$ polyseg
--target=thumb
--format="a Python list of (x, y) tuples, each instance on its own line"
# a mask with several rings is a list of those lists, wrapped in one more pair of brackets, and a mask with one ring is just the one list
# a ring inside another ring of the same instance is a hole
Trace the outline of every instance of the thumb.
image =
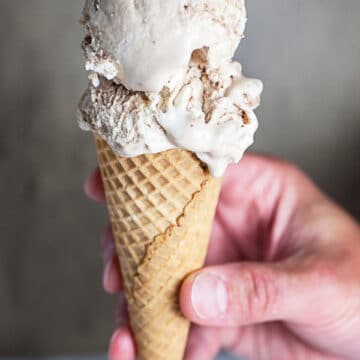
[(301, 295), (304, 289), (299, 278), (282, 269), (280, 264), (242, 263), (237, 263), (206, 268), (189, 276), (182, 286), (180, 293), (180, 304), (184, 315), (194, 322), (202, 325), (219, 326), (237, 326), (277, 320), (285, 320), (304, 300)]

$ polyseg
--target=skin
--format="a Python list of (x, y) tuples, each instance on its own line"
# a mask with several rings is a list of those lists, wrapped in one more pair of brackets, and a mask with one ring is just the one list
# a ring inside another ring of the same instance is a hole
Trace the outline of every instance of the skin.
[[(205, 268), (185, 279), (180, 294), (180, 303), (183, 312), (193, 323), (185, 357), (186, 360), (213, 359), (221, 348), (254, 360), (304, 359), (315, 360), (346, 359), (360, 359), (360, 228), (354, 219), (326, 196), (297, 168), (280, 160), (256, 155), (246, 155), (239, 165), (230, 166), (225, 176), (215, 220)], [(103, 235), (104, 270), (104, 289), (110, 293), (121, 292), (121, 276), (109, 226)], [(135, 360), (135, 345), (129, 329), (124, 319), (110, 342), (109, 360)], [(86, 181), (85, 190), (89, 197), (97, 201), (105, 201), (100, 175), (98, 169)], [(119, 306), (120, 319), (127, 318), (124, 303)]]

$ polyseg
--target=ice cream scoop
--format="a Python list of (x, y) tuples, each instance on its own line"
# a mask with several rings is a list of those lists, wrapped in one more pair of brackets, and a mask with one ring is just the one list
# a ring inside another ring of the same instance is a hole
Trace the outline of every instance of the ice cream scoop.
[(95, 72), (132, 90), (158, 92), (166, 85), (183, 81), (193, 51), (197, 49), (209, 48), (207, 59), (210, 67), (218, 67), (222, 64), (230, 61), (243, 34), (246, 21), (245, 7), (243, 1), (237, 0), (171, 0), (167, 1), (159, 0), (105, 0), (101, 1), (87, 0), (84, 11), (83, 20), (88, 35), (85, 46), (86, 58), (86, 68)]

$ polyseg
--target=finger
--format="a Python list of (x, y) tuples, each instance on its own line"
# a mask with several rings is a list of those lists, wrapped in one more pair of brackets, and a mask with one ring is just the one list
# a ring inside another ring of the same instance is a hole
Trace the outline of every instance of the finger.
[(124, 327), (117, 330), (113, 335), (110, 342), (109, 351), (109, 360), (135, 360), (135, 343), (130, 331), (128, 328)]
[[(246, 155), (243, 160), (237, 165), (230, 166), (224, 177), (224, 181), (217, 211), (217, 215), (228, 234), (241, 250), (242, 255), (253, 261), (266, 258), (271, 260), (284, 258), (287, 254), (296, 252), (299, 246), (304, 247), (305, 240), (309, 238), (314, 239), (310, 236), (304, 236), (302, 226), (305, 222), (304, 214), (310, 217), (309, 211), (314, 205), (325, 200), (320, 192), (299, 169), (288, 163), (271, 158), (254, 155)], [(299, 229), (293, 229), (296, 224), (301, 224)], [(263, 240), (260, 244), (259, 239)]]
[(120, 266), (118, 258), (116, 251), (113, 237), (110, 224), (108, 225), (103, 234), (102, 239), (102, 248), (104, 264), (103, 281), (103, 286), (106, 291), (111, 294), (116, 293), (120, 291), (122, 287), (122, 282), (120, 270)]
[(105, 197), (102, 180), (101, 176), (100, 169), (97, 167), (88, 178), (85, 182), (84, 187), (84, 191), (87, 196), (91, 199), (95, 201), (101, 202), (105, 201)]
[(292, 276), (280, 269), (276, 265), (251, 263), (239, 263), (220, 266), (209, 267), (190, 276), (184, 283), (180, 292), (180, 302), (182, 310), (186, 317), (198, 324), (212, 326), (239, 326), (268, 321), (287, 319), (292, 311), (298, 310), (297, 304), (305, 299), (301, 295), (303, 288), (296, 276)]
[(101, 243), (102, 255), (104, 262), (107, 262), (112, 256), (115, 252), (115, 243), (112, 231), (112, 228), (110, 222), (105, 228), (101, 236)]
[(121, 278), (119, 269), (120, 267), (117, 255), (115, 253), (110, 259), (105, 266), (103, 277), (103, 284), (104, 290), (110, 294), (113, 294), (117, 293), (122, 290), (122, 280)]
[(195, 325), (193, 325), (190, 331), (189, 338), (185, 355), (184, 359), (187, 360), (213, 360), (220, 350), (220, 343), (221, 339), (218, 334), (219, 328), (202, 327)]

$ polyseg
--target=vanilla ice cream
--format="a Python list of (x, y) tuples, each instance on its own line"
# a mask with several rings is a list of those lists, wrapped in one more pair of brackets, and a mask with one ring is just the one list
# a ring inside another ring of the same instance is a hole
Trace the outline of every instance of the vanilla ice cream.
[(193, 152), (208, 165), (213, 176), (221, 176), (229, 163), (238, 162), (247, 148), (252, 144), (258, 125), (254, 110), (259, 104), (262, 85), (260, 81), (243, 77), (240, 63), (231, 60), (243, 33), (246, 21), (246, 14), (243, 0), (171, 0), (167, 1), (153, 0), (87, 0), (84, 11), (83, 22), (87, 34), (83, 44), (86, 60), (86, 68), (89, 72), (90, 84), (80, 103), (80, 124), (83, 129), (95, 131), (105, 139), (115, 152), (128, 158), (146, 153), (155, 153), (179, 147)]

